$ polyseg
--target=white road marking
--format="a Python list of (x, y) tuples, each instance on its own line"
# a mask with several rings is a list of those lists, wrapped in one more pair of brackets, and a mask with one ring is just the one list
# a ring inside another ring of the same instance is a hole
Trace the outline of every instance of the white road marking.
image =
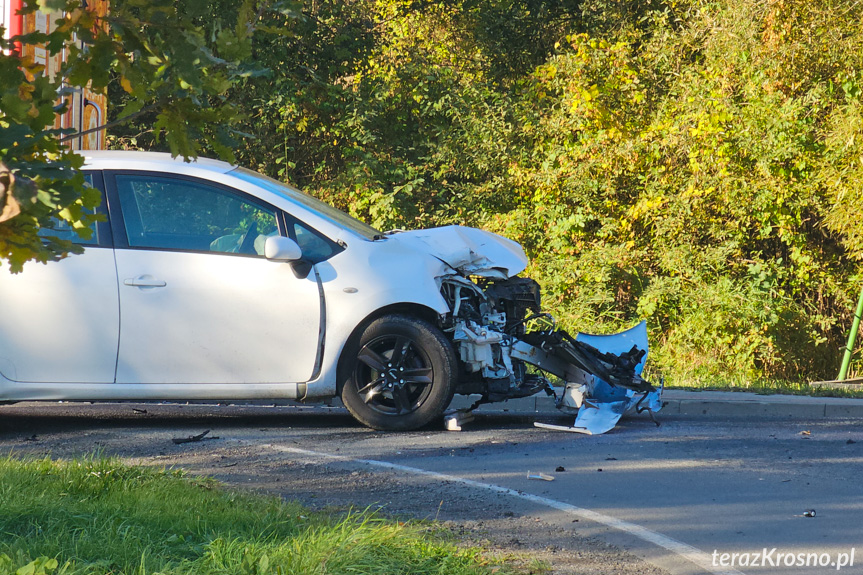
[(582, 519), (589, 520), (630, 534), (640, 539), (665, 549), (697, 565), (709, 573), (716, 575), (745, 575), (737, 570), (715, 566), (710, 555), (694, 547), (638, 525), (590, 510), (552, 499), (519, 491), (501, 486), (384, 461), (355, 458), (316, 451), (270, 444), (264, 444), (260, 446), (277, 451), (309, 456), (316, 458), (358, 463), (430, 478), (441, 481), (446, 481), (507, 495), (561, 511)]

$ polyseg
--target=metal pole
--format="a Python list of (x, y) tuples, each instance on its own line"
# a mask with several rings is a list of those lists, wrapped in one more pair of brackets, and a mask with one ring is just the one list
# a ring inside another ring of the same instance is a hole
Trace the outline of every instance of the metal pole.
[(851, 359), (857, 335), (863, 314), (863, 290), (862, 288), (851, 330), (848, 339), (838, 379), (839, 381), (846, 380), (848, 373)]

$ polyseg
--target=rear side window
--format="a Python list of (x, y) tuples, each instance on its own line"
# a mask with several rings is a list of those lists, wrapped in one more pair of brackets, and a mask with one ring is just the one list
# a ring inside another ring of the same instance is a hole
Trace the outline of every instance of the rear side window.
[(149, 175), (132, 175), (118, 174), (115, 179), (129, 247), (229, 253), (263, 256), (266, 237), (279, 234), (275, 210), (252, 200), (245, 195), (201, 182)]
[[(106, 212), (104, 198), (102, 193), (100, 204), (95, 211), (87, 211), (91, 214), (95, 213), (102, 214), (102, 221), (90, 223), (91, 234), (89, 238), (85, 238), (78, 234), (66, 221), (56, 218), (52, 218), (51, 225), (40, 228), (38, 235), (44, 238), (55, 238), (69, 241), (75, 244), (86, 246), (111, 246), (110, 232), (106, 224)], [(95, 177), (93, 173), (85, 173), (86, 186), (95, 187)]]

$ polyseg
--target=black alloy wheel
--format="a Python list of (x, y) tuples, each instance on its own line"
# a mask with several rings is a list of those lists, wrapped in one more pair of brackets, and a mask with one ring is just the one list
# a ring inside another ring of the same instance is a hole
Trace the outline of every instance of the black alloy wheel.
[(441, 415), (452, 399), (455, 387), (456, 360), (451, 345), (437, 328), (421, 319), (400, 315), (388, 315), (373, 321), (362, 333), (356, 345), (345, 350), (352, 355), (350, 374), (342, 390), (343, 402), (354, 417), (367, 426), (381, 430), (407, 430), (419, 428)]

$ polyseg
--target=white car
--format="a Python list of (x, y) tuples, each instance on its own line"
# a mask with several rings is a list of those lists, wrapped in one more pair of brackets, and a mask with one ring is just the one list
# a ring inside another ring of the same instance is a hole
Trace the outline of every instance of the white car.
[[(528, 263), (519, 244), (483, 230), (454, 226), (421, 231), (384, 234), (287, 185), (225, 162), (202, 159), (187, 164), (164, 154), (136, 152), (88, 152), (84, 170), (91, 184), (105, 195), (99, 211), (105, 215), (82, 253), (46, 265), (28, 264), (20, 275), (0, 270), (0, 401), (45, 400), (190, 400), (309, 399), (339, 396), (357, 420), (376, 429), (401, 430), (418, 428), (441, 416), (456, 393), (479, 394), (484, 401), (504, 400), (551, 389), (542, 372), (527, 369), (529, 363), (582, 387), (594, 376), (631, 392), (654, 389), (638, 375), (647, 344), (623, 353), (603, 353), (553, 328), (540, 312), (538, 284), (517, 276)], [(42, 233), (83, 241), (59, 227)]]

